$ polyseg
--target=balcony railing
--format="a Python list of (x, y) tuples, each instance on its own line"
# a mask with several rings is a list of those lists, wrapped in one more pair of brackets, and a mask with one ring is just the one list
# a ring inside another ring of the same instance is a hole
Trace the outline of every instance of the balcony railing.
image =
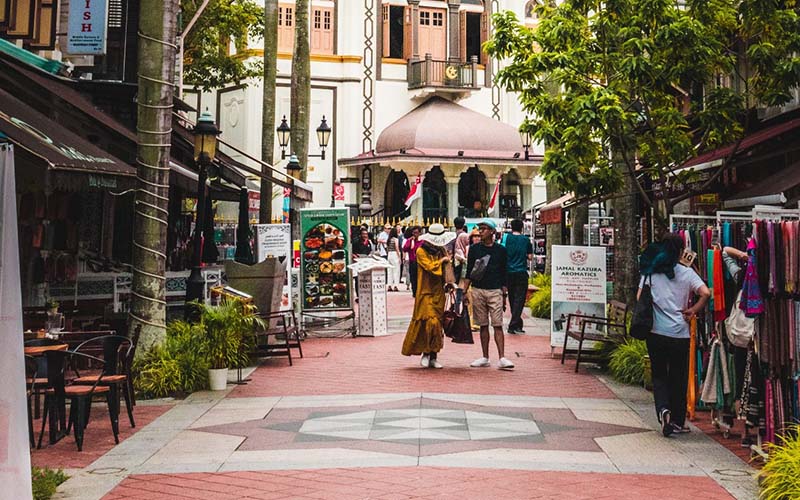
[(478, 64), (476, 56), (472, 56), (470, 62), (453, 62), (441, 60), (434, 60), (430, 54), (426, 54), (424, 60), (418, 61), (409, 61), (407, 66), (408, 72), (407, 78), (409, 90), (431, 87), (456, 90), (465, 89), (478, 89)]

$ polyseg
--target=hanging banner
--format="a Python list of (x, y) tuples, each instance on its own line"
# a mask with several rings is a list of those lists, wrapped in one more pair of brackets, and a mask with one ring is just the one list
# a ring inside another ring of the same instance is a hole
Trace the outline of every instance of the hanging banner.
[(106, 54), (108, 0), (69, 0), (69, 10), (67, 40), (67, 53), (71, 55), (102, 55)]
[(288, 309), (292, 303), (291, 269), (292, 249), (291, 227), (290, 224), (254, 224), (253, 228), (255, 236), (255, 245), (256, 261), (261, 262), (268, 257), (275, 257), (286, 266), (286, 279), (284, 283), (281, 304), (281, 309)]
[(349, 211), (345, 208), (327, 208), (325, 209), (299, 209), (301, 239), (300, 244), (301, 298), (301, 307), (303, 311), (320, 311), (351, 310), (352, 279), (348, 266), (350, 262), (350, 238)]
[[(607, 297), (606, 278), (606, 247), (570, 246), (552, 245), (551, 337), (551, 347), (563, 347), (569, 314), (591, 317), (605, 318)], [(597, 326), (587, 322), (585, 332), (598, 333)], [(570, 337), (566, 349), (577, 349), (579, 343)], [(574, 318), (570, 329), (580, 329), (580, 320)], [(584, 345), (584, 349), (592, 349), (596, 343), (587, 341)]]
[(3, 489), (2, 498), (25, 500), (31, 499), (30, 448), (28, 437), (23, 334), (20, 270), (19, 259), (13, 146), (0, 143), (0, 289), (4, 291), (0, 295), (0, 376), (4, 382), (0, 387), (0, 483)]

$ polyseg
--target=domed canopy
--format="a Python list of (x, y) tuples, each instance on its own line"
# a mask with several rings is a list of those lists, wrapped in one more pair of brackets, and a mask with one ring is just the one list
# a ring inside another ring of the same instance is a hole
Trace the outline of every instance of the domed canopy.
[(376, 155), (398, 152), (416, 156), (445, 156), (495, 159), (519, 157), (524, 152), (518, 130), (511, 126), (466, 108), (440, 97), (434, 96), (387, 127), (379, 136), (375, 150)]

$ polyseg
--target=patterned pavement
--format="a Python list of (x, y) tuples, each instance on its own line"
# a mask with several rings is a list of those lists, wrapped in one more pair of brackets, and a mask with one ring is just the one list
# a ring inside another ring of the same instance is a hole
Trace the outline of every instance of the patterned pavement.
[[(376, 338), (308, 338), (303, 345), (305, 356), (290, 368), (284, 359), (268, 359), (250, 375), (250, 382), (219, 393), (194, 393), (82, 470), (60, 488), (59, 498), (99, 499), (148, 498), (398, 499), (517, 498), (613, 499), (654, 497), (666, 499), (754, 499), (757, 495), (753, 469), (700, 431), (667, 439), (657, 433), (650, 394), (638, 388), (618, 385), (583, 369), (578, 375), (551, 356), (545, 323), (526, 319), (527, 335), (507, 336), (507, 356), (512, 356), (518, 368), (511, 372), (490, 368), (468, 368), (469, 362), (479, 355), (479, 346), (446, 344), (440, 357), (446, 368), (439, 370), (419, 368), (418, 359), (400, 356), (402, 334)], [(395, 325), (405, 320), (410, 301), (402, 293), (390, 295)]]

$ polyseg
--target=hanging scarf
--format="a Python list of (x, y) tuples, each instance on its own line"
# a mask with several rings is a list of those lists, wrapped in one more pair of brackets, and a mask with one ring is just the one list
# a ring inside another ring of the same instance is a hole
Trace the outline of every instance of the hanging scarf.
[(690, 322), (690, 336), (689, 359), (689, 366), (687, 390), (687, 418), (693, 421), (695, 413), (697, 389), (696, 385), (697, 375), (697, 361), (696, 356), (697, 334), (697, 320), (694, 316)]
[(717, 248), (712, 251), (713, 285), (713, 301), (714, 321), (723, 321), (726, 317), (725, 311), (724, 288), (724, 279), (722, 257), (721, 249)]
[(759, 283), (757, 255), (757, 245), (755, 239), (751, 239), (747, 246), (747, 251), (749, 258), (747, 263), (742, 291), (742, 298), (740, 302), (740, 307), (745, 313), (746, 317), (754, 317), (764, 312), (764, 304)]

